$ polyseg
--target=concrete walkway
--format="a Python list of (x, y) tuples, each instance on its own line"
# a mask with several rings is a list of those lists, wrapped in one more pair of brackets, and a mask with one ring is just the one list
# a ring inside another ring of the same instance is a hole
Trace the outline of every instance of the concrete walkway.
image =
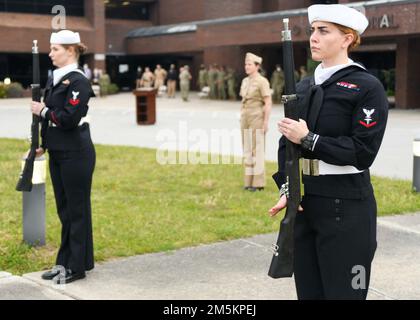
[[(156, 299), (160, 300), (189, 299), (229, 300), (256, 299), (296, 299), (293, 279), (272, 279), (267, 276), (268, 268), (272, 255), (269, 249), (276, 238), (276, 234), (266, 234), (253, 237), (188, 248), (170, 252), (140, 255), (99, 264), (93, 271), (89, 272), (87, 278), (68, 285), (58, 286), (40, 278), (41, 272), (31, 273), (18, 277), (0, 273), (0, 299)], [(420, 213), (407, 215), (378, 218), (378, 249), (374, 260), (370, 291), (367, 299), (373, 300), (396, 299), (420, 299)]]
[[(277, 234), (267, 234), (248, 238), (182, 249), (172, 252), (141, 255), (98, 264), (94, 271), (89, 273), (87, 278), (65, 286), (58, 286), (40, 279), (41, 272), (26, 274), (21, 277), (0, 272), (0, 299), (214, 299), (296, 299), (293, 279), (271, 279), (266, 275), (272, 254), (269, 249)], [(187, 149), (193, 145), (200, 150), (220, 153), (219, 149), (214, 149), (208, 144), (197, 144), (187, 136), (193, 130), (200, 130), (211, 137), (211, 130), (238, 130), (240, 103), (200, 100), (194, 97), (190, 103), (184, 103), (177, 99), (160, 98), (157, 102), (157, 124), (153, 126), (137, 126), (135, 122), (134, 99), (130, 93), (104, 98), (92, 99), (91, 108), (93, 140), (98, 143), (158, 148), (163, 142), (157, 140), (157, 135), (170, 131), (175, 132), (177, 140), (175, 148)], [(408, 215), (378, 218), (378, 247), (373, 266), (369, 299), (420, 299), (420, 213)], [(372, 169), (373, 174), (410, 179), (412, 167), (411, 143), (413, 137), (420, 128), (420, 110), (391, 110), (388, 127), (381, 151)], [(30, 115), (28, 111), (29, 99), (0, 100), (0, 137), (24, 138), (29, 134)], [(275, 106), (270, 120), (270, 130), (267, 136), (267, 159), (275, 161), (277, 140), (276, 121), (283, 116), (282, 106)], [(240, 142), (234, 141), (231, 153), (241, 155)], [(187, 132), (186, 138), (182, 138), (183, 130)]]
[(14, 276), (9, 273), (4, 272), (0, 272), (0, 299), (5, 300), (72, 300), (66, 295), (61, 293), (42, 285), (36, 283), (36, 282), (26, 279), (23, 277)]

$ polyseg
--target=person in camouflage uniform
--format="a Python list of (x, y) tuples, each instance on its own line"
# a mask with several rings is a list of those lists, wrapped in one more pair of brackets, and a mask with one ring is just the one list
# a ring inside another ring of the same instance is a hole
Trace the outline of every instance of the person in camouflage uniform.
[(236, 90), (236, 84), (235, 73), (233, 69), (232, 68), (228, 68), (227, 70), (227, 74), (225, 78), (226, 82), (227, 82), (228, 92), (228, 96), (229, 100), (235, 101), (237, 99)]
[(226, 100), (227, 96), (226, 95), (226, 86), (225, 79), (226, 75), (225, 68), (223, 65), (219, 70), (217, 76), (217, 84), (218, 98), (222, 100)]
[(210, 93), (209, 95), (210, 99), (217, 99), (217, 86), (216, 82), (217, 74), (217, 65), (215, 64), (213, 65), (212, 65), (208, 73), (208, 84), (210, 88)]
[(300, 81), (304, 78), (308, 76), (308, 73), (305, 66), (303, 64), (302, 67), (301, 65), (299, 69), (300, 75)]
[(208, 72), (204, 64), (203, 63), (200, 67), (200, 69), (198, 79), (199, 90), (202, 91), (204, 87), (208, 85)]
[(271, 86), (273, 90), (273, 102), (276, 103), (281, 103), (281, 98), (283, 90), (285, 80), (284, 79), (284, 73), (282, 70), (280, 65), (276, 65), (276, 68), (271, 77)]
[(190, 73), (189, 70), (189, 66), (187, 65), (185, 65), (179, 75), (180, 83), (181, 95), (184, 102), (188, 101), (188, 97), (190, 88), (190, 82), (192, 78)]

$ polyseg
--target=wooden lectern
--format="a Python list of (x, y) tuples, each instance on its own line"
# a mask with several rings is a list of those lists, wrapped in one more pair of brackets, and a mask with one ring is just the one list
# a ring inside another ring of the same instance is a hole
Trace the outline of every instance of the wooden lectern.
[(142, 88), (132, 91), (136, 98), (136, 121), (138, 125), (145, 125), (154, 124), (156, 121), (156, 100), (157, 90), (151, 88), (144, 89), (146, 88)]

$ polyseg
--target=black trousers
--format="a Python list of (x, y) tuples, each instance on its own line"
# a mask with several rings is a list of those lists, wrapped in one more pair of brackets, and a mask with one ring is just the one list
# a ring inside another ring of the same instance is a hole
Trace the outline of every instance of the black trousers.
[(91, 144), (79, 151), (49, 151), (50, 159), (49, 164), (51, 177), (53, 185), (57, 209), (58, 214), (62, 225), (61, 240), (61, 245), (55, 263), (75, 272), (83, 272), (94, 268), (93, 242), (91, 212), (91, 203), (90, 199), (91, 193), (92, 178), (96, 159), (96, 154), (93, 144)]
[(302, 201), (303, 212), (297, 214), (295, 225), (295, 258), (294, 265), (296, 286), (298, 299), (335, 299), (362, 300), (366, 299), (369, 286), (371, 264), (376, 248), (376, 201), (372, 193), (370, 196), (362, 200), (338, 199), (305, 194)]

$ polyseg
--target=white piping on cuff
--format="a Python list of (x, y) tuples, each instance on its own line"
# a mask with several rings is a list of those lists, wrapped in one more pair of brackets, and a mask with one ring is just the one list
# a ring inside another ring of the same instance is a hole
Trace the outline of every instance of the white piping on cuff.
[(43, 119), (44, 118), (46, 117), (46, 114), (49, 109), (46, 107), (45, 106), (40, 115)]
[(311, 151), (314, 151), (315, 147), (316, 144), (319, 138), (319, 135), (315, 134), (314, 135), (314, 142), (312, 146)]

